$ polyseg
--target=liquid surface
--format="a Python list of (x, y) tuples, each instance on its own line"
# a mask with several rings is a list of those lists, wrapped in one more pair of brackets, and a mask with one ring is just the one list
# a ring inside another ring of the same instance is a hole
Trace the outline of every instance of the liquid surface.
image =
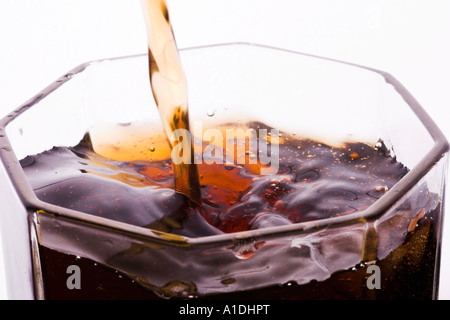
[[(203, 203), (198, 206), (174, 190), (173, 171), (168, 143), (157, 134), (152, 141), (153, 150), (128, 143), (119, 144), (119, 149), (93, 143), (88, 135), (75, 147), (54, 148), (38, 155), (25, 157), (21, 163), (38, 197), (48, 202), (107, 218), (154, 229), (192, 237), (276, 226), (337, 216), (365, 209), (386, 193), (409, 170), (391, 156), (382, 143), (375, 147), (362, 143), (350, 143), (334, 147), (316, 141), (299, 139), (282, 133), (279, 141), (280, 165), (277, 174), (262, 176), (260, 164), (226, 165), (198, 164)], [(376, 253), (377, 247), (390, 246), (391, 241), (383, 242), (383, 234), (389, 234), (389, 238), (395, 238), (407, 231), (407, 236), (399, 247), (381, 260), (370, 260), (371, 264), (359, 263), (349, 269), (340, 269), (319, 281), (300, 282), (294, 277), (299, 265), (319, 276), (323, 273), (320, 267), (332, 270), (334, 264), (323, 266), (321, 258), (312, 253), (312, 246), (294, 239), (287, 247), (277, 246), (281, 239), (271, 244), (260, 242), (251, 245), (251, 251), (245, 247), (205, 248), (190, 253), (168, 247), (164, 250), (153, 250), (141, 258), (146, 270), (150, 270), (143, 284), (132, 276), (142, 269), (133, 261), (150, 248), (125, 244), (116, 254), (98, 247), (99, 252), (107, 251), (105, 262), (131, 269), (130, 274), (118, 272), (115, 267), (109, 268), (97, 261), (66, 254), (45, 246), (40, 246), (46, 299), (161, 299), (176, 298), (237, 299), (393, 299), (397, 298), (428, 299), (433, 296), (433, 279), (435, 267), (436, 237), (435, 225), (439, 212), (423, 214), (428, 202), (436, 202), (425, 188), (418, 188), (405, 204), (403, 214), (393, 217), (395, 224), (385, 223), (378, 226), (380, 234), (374, 235), (376, 246), (364, 245)], [(345, 241), (331, 244), (338, 238), (325, 234), (319, 238), (339, 254), (339, 261), (345, 261), (353, 251), (354, 239), (342, 230)], [(83, 277), (82, 290), (69, 290), (66, 285), (67, 266), (78, 265), (89, 278)], [(373, 262), (381, 268), (381, 290), (367, 288), (367, 279), (371, 274), (366, 270)], [(189, 267), (185, 269), (186, 258), (192, 254)], [(41, 234), (53, 233), (42, 226)], [(68, 246), (85, 245), (78, 240)], [(282, 256), (271, 260), (276, 253)], [(41, 226), (47, 220), (41, 217)], [(218, 289), (210, 293), (209, 287)], [(355, 230), (350, 234), (357, 235), (359, 231)], [(142, 146), (149, 145), (143, 140)], [(211, 260), (207, 257), (214, 252)]]
[[(56, 147), (38, 155), (25, 157), (21, 162), (27, 176), (38, 197), (43, 201), (94, 215), (166, 232), (194, 237), (264, 228), (340, 216), (365, 209), (382, 196), (409, 171), (393, 158), (382, 144), (375, 147), (362, 143), (348, 143), (338, 148), (315, 141), (298, 139), (282, 133), (279, 142), (279, 167), (275, 175), (261, 175), (261, 164), (211, 164), (204, 163), (198, 164), (202, 203), (198, 206), (174, 190), (174, 171), (166, 141), (162, 140), (146, 151), (149, 155), (148, 161), (111, 160), (112, 154), (100, 155), (108, 148), (95, 152), (88, 133), (76, 147)], [(114, 150), (120, 155), (127, 149), (132, 159), (137, 151), (132, 152), (123, 145)], [(246, 152), (247, 158), (252, 155)]]

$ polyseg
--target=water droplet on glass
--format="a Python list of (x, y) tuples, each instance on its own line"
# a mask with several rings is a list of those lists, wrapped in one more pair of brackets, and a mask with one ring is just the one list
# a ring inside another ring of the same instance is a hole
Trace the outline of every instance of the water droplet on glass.
[(233, 254), (239, 259), (243, 260), (251, 258), (256, 252), (257, 248), (255, 241), (250, 239), (242, 239), (236, 243), (232, 250)]
[(195, 297), (196, 295), (196, 288), (194, 284), (190, 283), (185, 283), (178, 280), (174, 280), (165, 285), (164, 287), (160, 288), (159, 292), (155, 292), (165, 298), (176, 297), (185, 297), (183, 298), (190, 297), (190, 296)]
[(213, 110), (209, 110), (207, 113), (207, 114), (209, 117), (213, 117), (215, 114), (216, 110), (215, 109)]
[(150, 151), (153, 152), (156, 150), (155, 147), (150, 147)]
[(288, 287), (291, 287), (297, 284), (295, 281), (289, 281), (287, 282), (282, 286)]

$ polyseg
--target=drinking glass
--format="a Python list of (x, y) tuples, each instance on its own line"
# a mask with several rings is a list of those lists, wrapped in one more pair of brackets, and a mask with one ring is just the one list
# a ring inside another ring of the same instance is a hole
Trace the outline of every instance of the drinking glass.
[[(257, 121), (287, 133), (333, 145), (345, 142), (363, 142), (374, 146), (383, 141), (391, 155), (410, 170), (407, 174), (369, 207), (349, 214), (312, 221), (239, 232), (199, 237), (186, 237), (112, 220), (44, 202), (37, 197), (19, 161), (52, 148), (77, 145), (91, 129), (103, 126), (143, 122), (157, 130), (162, 130), (159, 114), (149, 87), (147, 55), (139, 55), (92, 61), (74, 68), (4, 118), (0, 124), (1, 190), (0, 196), (3, 207), (1, 218), (9, 296), (13, 298), (48, 299), (68, 298), (99, 299), (132, 298), (155, 299), (233, 298), (258, 299), (352, 299), (437, 298), (444, 205), (443, 194), (448, 157), (448, 143), (432, 120), (409, 92), (389, 73), (354, 64), (258, 44), (239, 42), (180, 49), (180, 57), (187, 76), (190, 121), (201, 121), (205, 128), (231, 122), (244, 124)], [(79, 289), (67, 288), (68, 266), (79, 266), (83, 286)], [(371, 286), (377, 271), (381, 274), (379, 287)], [(114, 144), (116, 137), (111, 136), (109, 143)]]

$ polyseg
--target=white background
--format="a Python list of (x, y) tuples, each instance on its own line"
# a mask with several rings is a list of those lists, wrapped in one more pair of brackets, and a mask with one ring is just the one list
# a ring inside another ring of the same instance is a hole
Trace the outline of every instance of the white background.
[[(435, 120), (446, 136), (450, 136), (450, 0), (317, 0), (313, 1), (295, 0), (167, 0), (175, 34), (180, 48), (189, 46), (232, 41), (251, 41), (353, 62), (388, 71), (407, 87)], [(139, 0), (0, 0), (0, 117), (15, 108), (76, 65), (94, 59), (126, 55), (146, 52), (146, 37)], [(450, 299), (450, 218), (447, 218), (444, 233), (440, 299)], [(0, 253), (0, 298), (7, 297), (2, 286), (5, 277)]]

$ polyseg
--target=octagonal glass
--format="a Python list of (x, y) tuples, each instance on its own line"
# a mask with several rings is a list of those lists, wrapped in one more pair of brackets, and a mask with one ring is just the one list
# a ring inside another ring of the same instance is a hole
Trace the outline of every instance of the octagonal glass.
[[(3, 119), (0, 130), (0, 154), (2, 162), (2, 231), (9, 277), (8, 292), (11, 297), (44, 298), (226, 298), (347, 298), (351, 299), (394, 298), (437, 298), (439, 263), (448, 144), (441, 132), (409, 92), (392, 76), (386, 72), (352, 64), (271, 47), (247, 43), (231, 43), (184, 49), (180, 51), (188, 82), (189, 114), (191, 122), (201, 121), (205, 128), (232, 122), (246, 123), (257, 121), (290, 134), (337, 146), (345, 142), (362, 142), (374, 146), (382, 140), (391, 155), (410, 170), (406, 175), (368, 208), (336, 217), (246, 231), (198, 237), (188, 237), (112, 220), (42, 201), (37, 197), (20, 161), (30, 155), (38, 154), (55, 147), (76, 146), (86, 133), (110, 126), (126, 128), (143, 125), (161, 131), (160, 117), (149, 87), (146, 54), (90, 62), (74, 68)], [(79, 265), (84, 278), (89, 273), (89, 283), (80, 290), (68, 290), (66, 269), (71, 265)], [(382, 274), (381, 288), (373, 288), (368, 284), (375, 265)], [(117, 143), (117, 136), (102, 136), (111, 144)], [(411, 281), (418, 274), (423, 281)], [(97, 280), (95, 273), (105, 277)]]

